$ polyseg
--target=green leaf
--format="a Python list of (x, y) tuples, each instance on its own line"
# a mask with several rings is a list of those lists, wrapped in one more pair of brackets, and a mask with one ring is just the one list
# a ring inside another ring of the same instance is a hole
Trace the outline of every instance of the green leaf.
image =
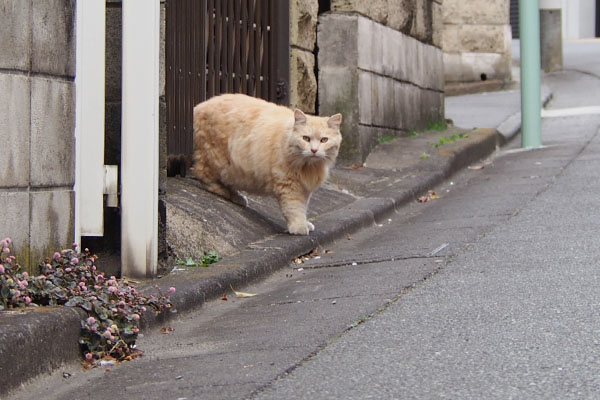
[(81, 296), (75, 296), (67, 301), (65, 304), (65, 306), (69, 307), (73, 307), (80, 306), (84, 300), (83, 299)]
[(218, 262), (220, 259), (220, 257), (216, 251), (213, 250), (209, 250), (202, 258), (202, 263), (207, 265), (210, 264)]
[(439, 131), (443, 131), (448, 129), (448, 126), (445, 120), (441, 120), (437, 121), (432, 121), (428, 122), (427, 128), (428, 130)]
[(197, 266), (197, 263), (190, 257), (189, 256), (186, 260), (184, 265), (190, 267)]
[(91, 302), (87, 300), (83, 300), (80, 305), (80, 307), (87, 311), (91, 311), (92, 310), (92, 306)]
[(134, 326), (132, 325), (126, 325), (122, 330), (123, 333), (127, 335), (132, 335), (135, 333), (133, 332)]

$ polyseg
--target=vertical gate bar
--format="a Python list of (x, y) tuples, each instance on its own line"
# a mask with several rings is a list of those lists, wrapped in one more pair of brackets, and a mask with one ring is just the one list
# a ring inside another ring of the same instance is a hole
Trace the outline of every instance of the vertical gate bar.
[(285, 1), (274, 1), (272, 14), (273, 16), (272, 35), (273, 41), (273, 64), (271, 84), (275, 93), (276, 102), (285, 105), (289, 105), (289, 84), (290, 80), (289, 73), (290, 68), (289, 59), (290, 52), (289, 43), (289, 2)]
[(214, 38), (215, 27), (214, 8), (215, 0), (208, 0), (208, 7), (207, 11), (208, 17), (208, 28), (207, 41), (208, 39), (207, 48), (208, 67), (207, 78), (207, 99), (215, 95), (215, 69), (216, 69), (214, 57), (215, 47), (215, 36)]
[(166, 58), (165, 79), (166, 110), (167, 126), (167, 153), (168, 155), (172, 154), (171, 147), (172, 149), (172, 127), (171, 129), (172, 121), (172, 87), (173, 83), (172, 81), (173, 59), (172, 53), (173, 35), (173, 12), (176, 2), (172, 0), (168, 0), (165, 4), (166, 12), (166, 31), (165, 54)]
[(262, 13), (261, 0), (256, 0), (255, 13), (255, 29), (254, 33), (255, 39), (254, 61), (255, 69), (255, 83), (256, 97), (260, 98), (262, 97), (261, 82), (260, 80), (262, 71), (260, 61), (261, 61), (262, 41), (261, 33), (262, 23)]
[(228, 50), (227, 35), (228, 29), (228, 21), (227, 21), (229, 1), (225, 0), (222, 0), (221, 21), (222, 21), (221, 28), (221, 49), (220, 53), (221, 75), (221, 93), (227, 93), (227, 82), (229, 73), (228, 66), (227, 54)]
[(196, 50), (196, 46), (198, 26), (197, 9), (198, 11), (198, 1), (192, 2), (192, 7), (190, 11), (190, 17), (191, 23), (188, 29), (190, 37), (190, 69), (189, 73), (190, 79), (190, 97), (189, 102), (186, 107), (190, 116), (190, 126), (188, 130), (189, 131), (185, 138), (185, 152), (182, 154), (189, 154), (193, 151), (192, 144), (192, 138), (194, 134), (194, 118), (193, 109), (196, 102), (196, 72), (198, 68)]
[[(174, 153), (179, 154), (181, 150), (181, 133), (182, 111), (181, 90), (182, 82), (181, 84), (182, 46), (182, 40), (183, 32), (180, 28), (176, 29), (175, 54), (176, 65), (175, 72), (176, 81), (175, 92), (175, 105), (176, 109), (175, 128), (175, 136), (177, 137), (176, 148), (174, 148)], [(183, 6), (180, 0), (178, 1), (177, 13), (176, 20), (178, 28), (182, 22)]]
[(184, 106), (185, 122), (185, 129), (183, 133), (181, 154), (187, 153), (188, 151), (187, 145), (189, 140), (188, 138), (191, 134), (191, 129), (192, 119), (190, 107), (190, 103), (192, 102), (192, 90), (191, 71), (193, 54), (191, 30), (192, 31), (194, 22), (192, 16), (192, 9), (194, 0), (189, 0), (187, 6), (186, 15), (185, 13), (186, 23), (184, 24), (186, 33), (185, 36), (185, 68), (184, 72), (185, 84), (185, 102)]
[(177, 0), (169, 0), (166, 18), (167, 18), (167, 29), (171, 31), (169, 35), (169, 42), (165, 44), (169, 50), (169, 72), (170, 84), (169, 95), (167, 99), (167, 105), (168, 109), (167, 113), (168, 129), (168, 154), (173, 154), (176, 146), (176, 114), (177, 110), (176, 103), (176, 95), (175, 97), (177, 83), (176, 78), (176, 59), (177, 11), (178, 7)]
[(277, 42), (276, 38), (277, 32), (277, 16), (276, 1), (270, 3), (269, 15), (271, 31), (270, 33), (272, 39), (269, 44), (271, 57), (269, 61), (269, 70), (270, 74), (269, 85), (269, 95), (270, 99), (274, 102), (279, 103), (276, 96), (276, 88), (277, 80), (275, 75), (276, 67), (277, 47), (276, 49)]
[(222, 68), (220, 64), (221, 46), (221, 4), (222, 0), (215, 0), (215, 25), (214, 36), (215, 50), (213, 55), (214, 57), (215, 72), (214, 70), (215, 78), (215, 95), (222, 93), (220, 92), (221, 74)]
[(241, 8), (240, 7), (240, 0), (234, 0), (234, 17), (233, 21), (234, 33), (233, 41), (232, 45), (234, 46), (233, 69), (235, 76), (233, 80), (233, 84), (232, 91), (237, 94), (240, 90), (241, 84), (240, 76), (241, 72), (240, 63), (241, 43), (240, 36), (241, 32), (240, 19)]
[(252, 96), (256, 96), (255, 83), (255, 69), (254, 60), (255, 62), (254, 53), (256, 51), (255, 44), (255, 35), (254, 33), (256, 28), (255, 19), (256, 21), (255, 12), (255, 0), (249, 0), (249, 16), (248, 20), (249, 36), (248, 61), (248, 73), (249, 77), (248, 82), (248, 94)]
[(183, 114), (184, 116), (182, 136), (182, 146), (180, 154), (187, 153), (186, 143), (187, 145), (187, 138), (190, 133), (191, 118), (191, 114), (189, 110), (189, 104), (191, 100), (191, 87), (190, 72), (191, 64), (190, 59), (192, 54), (191, 49), (191, 37), (190, 32), (192, 27), (191, 8), (194, 0), (186, 0), (186, 7), (184, 15), (185, 21), (183, 25), (185, 30), (184, 39), (184, 57), (183, 74), (184, 86), (183, 90), (184, 96)]
[(189, 123), (187, 133), (185, 136), (184, 149), (185, 151), (181, 154), (190, 154), (192, 150), (193, 122), (193, 108), (196, 96), (195, 90), (196, 74), (196, 59), (195, 48), (197, 24), (196, 13), (197, 5), (197, 1), (192, 1), (189, 13), (189, 25), (186, 26), (188, 32), (189, 40), (189, 44), (188, 48), (190, 52), (188, 58), (189, 65), (188, 69), (189, 89), (189, 96), (186, 108)]
[(220, 39), (219, 58), (220, 71), (219, 80), (219, 92), (223, 94), (226, 90), (227, 69), (226, 56), (226, 39), (227, 23), (226, 19), (227, 11), (227, 0), (222, 0), (219, 2), (220, 6), (220, 26), (219, 35)]
[(186, 51), (185, 42), (187, 34), (185, 27), (186, 19), (186, 7), (190, 0), (180, 0), (181, 4), (180, 9), (180, 17), (179, 21), (180, 25), (183, 29), (179, 29), (179, 65), (178, 70), (179, 78), (178, 80), (179, 84), (177, 96), (179, 100), (178, 104), (179, 108), (178, 130), (179, 136), (179, 146), (177, 154), (181, 154), (183, 150), (186, 124), (186, 115), (185, 110), (186, 100), (185, 93)]
[(269, 27), (270, 23), (269, 18), (269, 0), (262, 0), (262, 41), (261, 74), (262, 78), (261, 85), (262, 97), (267, 100), (270, 100), (269, 95), (268, 89), (269, 69), (268, 67), (269, 63), (269, 42), (270, 36)]
[(173, 111), (170, 122), (171, 136), (172, 141), (171, 154), (176, 154), (179, 146), (178, 127), (179, 108), (178, 105), (178, 92), (179, 82), (178, 69), (179, 65), (178, 61), (179, 49), (178, 50), (179, 42), (179, 29), (177, 29), (179, 22), (180, 5), (178, 0), (169, 0), (173, 5), (173, 27), (172, 50), (172, 60), (173, 64), (172, 79), (173, 85), (172, 92), (173, 96), (172, 101), (172, 105)]
[(199, 101), (203, 101), (207, 99), (207, 48), (208, 32), (207, 9), (207, 0), (201, 0), (200, 19), (200, 38), (199, 36), (200, 48), (199, 54), (200, 60), (200, 73), (199, 77), (200, 95)]
[(242, 13), (241, 22), (241, 36), (240, 40), (241, 52), (241, 58), (240, 62), (241, 66), (241, 89), (242, 93), (248, 94), (248, 49), (249, 45), (248, 32), (248, 11), (247, 7), (248, 3), (246, 0), (241, 0), (241, 9)]
[(228, 66), (227, 89), (228, 92), (233, 92), (234, 64), (233, 62), (234, 58), (235, 49), (234, 36), (235, 21), (234, 14), (234, 0), (228, 0), (228, 20), (227, 27), (228, 25), (227, 34), (227, 62)]
[(174, 116), (172, 124), (174, 144), (173, 150), (173, 154), (177, 154), (179, 151), (179, 131), (180, 127), (179, 123), (180, 119), (180, 103), (179, 90), (180, 84), (179, 77), (180, 60), (179, 58), (181, 53), (180, 48), (180, 42), (181, 30), (177, 28), (180, 26), (181, 12), (181, 5), (178, 0), (174, 0), (173, 3), (177, 3), (174, 19), (175, 36), (173, 40), (173, 51), (174, 49), (173, 58), (174, 61), (173, 76), (174, 85), (173, 90)]
[(262, 92), (261, 77), (262, 70), (261, 66), (262, 40), (262, 8), (261, 6), (262, 0), (257, 0), (255, 10), (255, 29), (254, 33), (255, 37), (255, 48), (254, 53), (255, 63), (255, 83), (256, 97), (263, 98)]

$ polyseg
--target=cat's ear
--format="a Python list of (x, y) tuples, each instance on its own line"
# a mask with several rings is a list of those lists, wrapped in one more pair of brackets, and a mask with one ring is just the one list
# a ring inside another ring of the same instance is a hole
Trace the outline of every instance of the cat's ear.
[(295, 109), (294, 111), (295, 125), (303, 125), (307, 123), (307, 118), (305, 114), (300, 110), (299, 109)]
[(329, 127), (335, 129), (339, 129), (341, 125), (342, 121), (342, 115), (339, 113), (330, 117), (327, 122)]

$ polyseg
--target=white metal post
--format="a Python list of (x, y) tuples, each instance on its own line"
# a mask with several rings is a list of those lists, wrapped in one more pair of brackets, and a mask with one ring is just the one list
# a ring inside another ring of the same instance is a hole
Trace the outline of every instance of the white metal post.
[(76, 97), (76, 126), (75, 130), (76, 144), (75, 190), (75, 241), (79, 243), (82, 236), (103, 236), (104, 147), (105, 89), (105, 24), (106, 4), (105, 0), (78, 0), (76, 6), (76, 75), (75, 79)]
[(151, 277), (156, 274), (158, 251), (158, 153), (159, 131), (159, 73), (160, 7), (159, 0), (123, 0), (122, 7), (123, 17), (122, 100), (121, 189), (121, 249), (122, 275), (132, 277)]

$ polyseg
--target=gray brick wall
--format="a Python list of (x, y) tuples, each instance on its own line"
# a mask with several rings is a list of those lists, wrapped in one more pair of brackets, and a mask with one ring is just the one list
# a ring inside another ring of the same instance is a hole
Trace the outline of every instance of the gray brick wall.
[(34, 271), (40, 260), (54, 251), (72, 245), (74, 221), (74, 194), (73, 190), (75, 170), (74, 154), (75, 97), (74, 86), (75, 64), (75, 0), (0, 0), (0, 132), (2, 151), (0, 158), (0, 237), (12, 237), (18, 262)]

